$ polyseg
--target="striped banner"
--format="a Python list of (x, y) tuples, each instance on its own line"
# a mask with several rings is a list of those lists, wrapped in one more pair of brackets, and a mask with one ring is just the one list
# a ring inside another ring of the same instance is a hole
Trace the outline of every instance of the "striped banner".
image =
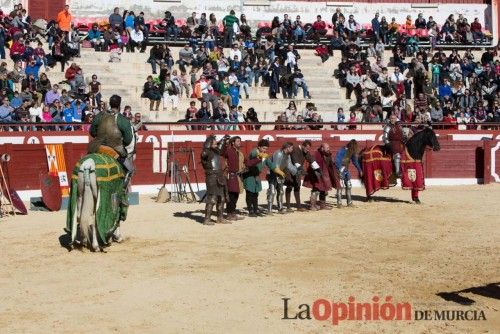
[(69, 185), (64, 156), (63, 148), (62, 144), (45, 144), (47, 160), (49, 170), (49, 174), (58, 176), (59, 178), (62, 196), (69, 196)]

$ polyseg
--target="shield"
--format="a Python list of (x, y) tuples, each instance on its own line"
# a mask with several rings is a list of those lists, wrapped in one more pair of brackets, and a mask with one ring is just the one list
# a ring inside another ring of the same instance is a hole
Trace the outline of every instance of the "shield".
[(372, 172), (374, 173), (374, 177), (376, 181), (381, 182), (383, 180), (383, 176), (382, 171), (381, 169), (376, 169)]
[(14, 208), (18, 210), (21, 215), (27, 215), (28, 211), (23, 202), (15, 190), (9, 189), (10, 196), (12, 201), (12, 206), (13, 204)]
[(408, 177), (408, 178), (411, 182), (415, 182), (417, 178), (416, 171), (416, 169), (408, 169), (407, 173)]
[(56, 175), (44, 173), (40, 173), (39, 177), (43, 203), (51, 211), (59, 211), (61, 207), (62, 199), (62, 195), (60, 185), (59, 177)]

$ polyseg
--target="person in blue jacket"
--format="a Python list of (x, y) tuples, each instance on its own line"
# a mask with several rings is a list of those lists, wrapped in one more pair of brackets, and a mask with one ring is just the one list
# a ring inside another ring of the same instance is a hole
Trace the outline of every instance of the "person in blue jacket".
[(43, 61), (39, 58), (37, 57), (35, 61), (35, 59), (31, 59), (27, 64), (25, 70), (26, 77), (29, 77), (30, 74), (33, 74), (34, 77), (37, 82), (39, 79), (39, 73), (40, 69), (43, 64)]
[(349, 171), (349, 165), (351, 161), (358, 171), (361, 178), (363, 175), (362, 169), (359, 163), (358, 154), (358, 144), (356, 140), (352, 138), (348, 144), (340, 149), (337, 153), (335, 159), (335, 165), (339, 175), (341, 187), (337, 189), (337, 207), (340, 208), (342, 207), (341, 193), (342, 191), (341, 186), (346, 189), (347, 207), (353, 207), (351, 195), (351, 190), (352, 186), (351, 181), (351, 175)]

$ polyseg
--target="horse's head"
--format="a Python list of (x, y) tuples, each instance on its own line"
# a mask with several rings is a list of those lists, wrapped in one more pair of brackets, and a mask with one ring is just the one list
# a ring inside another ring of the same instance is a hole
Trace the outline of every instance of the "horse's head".
[(433, 151), (438, 151), (440, 150), (440, 146), (436, 133), (432, 130), (433, 129), (429, 127), (424, 130), (426, 133), (426, 137), (425, 135), (426, 140), (425, 144), (433, 149)]

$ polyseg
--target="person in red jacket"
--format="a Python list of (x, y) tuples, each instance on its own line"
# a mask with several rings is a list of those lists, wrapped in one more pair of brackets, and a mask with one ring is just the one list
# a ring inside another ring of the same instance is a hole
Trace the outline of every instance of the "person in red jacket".
[(76, 63), (72, 63), (70, 67), (66, 70), (65, 75), (66, 80), (70, 81), (74, 79), (79, 70), (81, 70), (81, 69)]
[(327, 27), (325, 21), (323, 21), (321, 15), (319, 15), (318, 14), (317, 19), (312, 25), (313, 35), (313, 39), (317, 42), (319, 43), (320, 37), (326, 35), (327, 31)]
[(23, 42), (20, 38), (20, 40), (15, 40), (12, 45), (10, 49), (10, 56), (11, 58), (14, 62), (15, 63), (20, 60), (21, 60), (25, 50), (25, 47)]
[(478, 43), (477, 42), (478, 37), (482, 43), (484, 39), (484, 35), (482, 31), (482, 26), (478, 18), (475, 18), (473, 23), (471, 23), (471, 30), (473, 38), (474, 43)]
[(325, 62), (329, 59), (329, 51), (326, 45), (322, 44), (318, 44), (316, 48), (315, 49), (315, 55), (319, 56), (321, 59), (323, 64)]

